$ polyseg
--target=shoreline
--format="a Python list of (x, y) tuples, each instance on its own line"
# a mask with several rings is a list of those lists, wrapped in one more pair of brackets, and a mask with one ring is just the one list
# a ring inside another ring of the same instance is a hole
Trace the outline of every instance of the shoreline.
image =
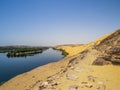
[[(10, 79), (5, 81), (0, 82), (0, 86), (1, 86), (5, 83), (14, 78), (18, 76), (31, 71), (39, 67), (45, 66), (45, 65), (53, 63), (58, 62), (58, 60), (56, 61), (52, 61), (49, 63), (47, 63), (43, 65), (37, 66), (37, 67), (30, 70), (17, 75), (16, 75)], [(44, 51), (46, 50), (48, 49), (44, 49)], [(59, 51), (60, 55), (62, 54), (60, 53)], [(52, 47), (51, 49), (53, 49)], [(50, 48), (49, 47), (49, 49), (50, 49)], [(56, 49), (56, 51), (57, 51), (57, 50)], [(18, 56), (18, 58), (19, 58), (19, 57)], [(63, 59), (63, 58), (62, 57), (62, 59)], [(61, 59), (60, 58), (60, 60), (61, 60)]]
[[(90, 44), (84, 45), (75, 45), (74, 47), (72, 46), (66, 46), (54, 47), (58, 49), (64, 49), (67, 53), (68, 51), (69, 55), (59, 61), (50, 63), (39, 67), (32, 70), (23, 74), (16, 76), (18, 77), (13, 78), (4, 84), (0, 87), (0, 90), (46, 90), (82, 90), (80, 89), (89, 90), (114, 90), (119, 90), (120, 86), (119, 83), (120, 77), (118, 77), (120, 74), (120, 67), (111, 63), (110, 64), (111, 60), (116, 60), (116, 57), (118, 60), (119, 54), (119, 46), (117, 49), (117, 50), (111, 47), (114, 45), (114, 47), (118, 46), (119, 40), (120, 35), (120, 31), (115, 31), (117, 32), (113, 33), (107, 37), (105, 38), (104, 36), (102, 39), (98, 39), (97, 41), (89, 43)], [(107, 60), (109, 60), (109, 62), (105, 60), (104, 56), (105, 57), (110, 54), (108, 53), (114, 53), (110, 55), (112, 56), (111, 57), (107, 57)], [(97, 49), (92, 47), (96, 44)], [(98, 64), (93, 64), (94, 62), (95, 60), (97, 63)], [(108, 51), (110, 52), (105, 52)], [(102, 58), (99, 57), (101, 56)]]
[(59, 49), (55, 47), (53, 47), (54, 50), (61, 51), (63, 56), (65, 56), (63, 58), (68, 56), (70, 54), (63, 49)]
[[(59, 89), (61, 87), (62, 89), (60, 90), (67, 90), (68, 85), (67, 87), (66, 85), (70, 84), (69, 83), (69, 82), (73, 82), (71, 81), (67, 82), (63, 77), (64, 77), (63, 75), (68, 73), (65, 72), (69, 72), (69, 69), (68, 70), (64, 72), (64, 70), (71, 67), (68, 67), (68, 63), (71, 62), (69, 61), (77, 57), (79, 55), (75, 56), (77, 55), (73, 56), (68, 56), (64, 58), (59, 61), (55, 62), (52, 62), (50, 63), (39, 67), (25, 73), (18, 75), (2, 85), (3, 89), (0, 86), (0, 90), (9, 90), (9, 89), (16, 90), (27, 90), (23, 87), (25, 87), (31, 90), (39, 90), (40, 85), (42, 85), (39, 83), (44, 83), (48, 81), (46, 80), (52, 79), (56, 80), (57, 83), (57, 78), (55, 78), (62, 75), (61, 79), (59, 80), (60, 82), (64, 81), (68, 83), (68, 84), (64, 85), (65, 84), (60, 84), (65, 86), (64, 87), (65, 88), (62, 88), (63, 86), (58, 86)], [(80, 64), (76, 66), (78, 67), (75, 66), (76, 68), (81, 67), (79, 68), (83, 68), (84, 72), (80, 72), (78, 71), (81, 77), (83, 77), (83, 79), (79, 79), (76, 81), (75, 81), (76, 83), (80, 82), (84, 81), (82, 82), (86, 81), (85, 78), (89, 75), (88, 73), (84, 73), (89, 70), (90, 70), (89, 72), (90, 74), (91, 75), (96, 77), (98, 78), (94, 79), (100, 82), (102, 79), (102, 83), (106, 83), (108, 89), (106, 90), (109, 90), (109, 86), (111, 88), (113, 87), (110, 86), (112, 82), (109, 82), (112, 81), (114, 82), (112, 83), (117, 83), (116, 78), (118, 74), (115, 73), (119, 71), (119, 67), (112, 65), (98, 66), (94, 65), (90, 66), (92, 65), (85, 65), (81, 63)], [(15, 84), (20, 84), (20, 85), (13, 88), (5, 89), (3, 88), (10, 85), (17, 85)], [(107, 75), (111, 75), (111, 71), (114, 71), (114, 76), (116, 76), (112, 78), (107, 76)], [(25, 80), (26, 82), (26, 84), (22, 84)], [(86, 62), (88, 62), (88, 59), (87, 61), (85, 59), (85, 63)], [(93, 54), (96, 52), (90, 52)], [(118, 88), (120, 87), (116, 87), (116, 88), (116, 90), (118, 90), (117, 88)], [(106, 81), (107, 79), (110, 80), (110, 81)], [(34, 85), (35, 81), (36, 83), (34, 87)], [(21, 89), (17, 89), (19, 88), (21, 87)], [(101, 74), (104, 73), (105, 75)], [(31, 86), (29, 87), (26, 86)], [(84, 89), (87, 90), (89, 89)], [(93, 59), (90, 60), (91, 61)], [(88, 63), (92, 63), (90, 62)], [(24, 80), (21, 80), (22, 79)], [(96, 83), (95, 84), (96, 86)]]

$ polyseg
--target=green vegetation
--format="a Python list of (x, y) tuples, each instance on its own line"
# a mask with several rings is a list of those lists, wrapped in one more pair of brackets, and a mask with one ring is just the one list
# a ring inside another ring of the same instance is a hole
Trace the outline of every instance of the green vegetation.
[(7, 57), (22, 57), (26, 56), (24, 57), (28, 56), (32, 56), (39, 53), (42, 53), (42, 49), (36, 49), (38, 50), (34, 49), (23, 49), (21, 50), (20, 48), (19, 50), (15, 50), (7, 53)]
[(21, 46), (7, 46), (5, 47), (0, 47), (0, 52), (3, 53), (7, 53), (7, 57), (21, 57), (32, 56), (39, 53), (42, 53), (43, 50), (47, 49), (47, 47), (35, 47)]
[(63, 54), (65, 58), (69, 53), (62, 49), (58, 49), (54, 48), (52, 49), (60, 51), (62, 52), (62, 56)]
[(0, 86), (4, 84), (6, 82), (2, 81), (4, 82), (0, 82)]

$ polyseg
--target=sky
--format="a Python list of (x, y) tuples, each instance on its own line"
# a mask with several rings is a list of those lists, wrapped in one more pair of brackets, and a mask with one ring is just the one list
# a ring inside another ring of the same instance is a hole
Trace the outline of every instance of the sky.
[(7, 45), (20, 45), (41, 46), (49, 46), (65, 44), (74, 44), (78, 43), (80, 44), (84, 44), (97, 39), (105, 34), (110, 33), (120, 28), (120, 0), (0, 0), (0, 46)]

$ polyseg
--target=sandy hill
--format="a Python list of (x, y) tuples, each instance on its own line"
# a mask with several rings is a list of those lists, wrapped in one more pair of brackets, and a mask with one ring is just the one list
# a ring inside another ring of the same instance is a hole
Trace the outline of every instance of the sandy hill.
[(106, 35), (99, 39), (95, 41), (85, 45), (69, 45), (57, 46), (54, 48), (59, 49), (64, 49), (67, 53), (68, 51), (69, 55), (58, 62), (48, 64), (37, 68), (29, 72), (19, 75), (16, 77), (10, 80), (4, 84), (0, 87), (0, 90), (119, 90), (120, 88), (120, 65), (119, 67), (120, 61), (120, 30), (118, 30), (110, 34)]

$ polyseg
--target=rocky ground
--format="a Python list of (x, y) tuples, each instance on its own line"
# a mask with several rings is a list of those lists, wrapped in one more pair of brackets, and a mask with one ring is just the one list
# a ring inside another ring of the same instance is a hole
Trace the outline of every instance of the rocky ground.
[(120, 65), (119, 67), (120, 59), (120, 30), (117, 30), (117, 31), (111, 34), (105, 36), (95, 41), (85, 45), (72, 45), (56, 46), (55, 48), (59, 49), (63, 49), (70, 54), (62, 60), (61, 61), (42, 66), (43, 67), (38, 67), (38, 68), (31, 71), (18, 76), (5, 83), (5, 84), (0, 87), (0, 90), (119, 90), (120, 88)]

